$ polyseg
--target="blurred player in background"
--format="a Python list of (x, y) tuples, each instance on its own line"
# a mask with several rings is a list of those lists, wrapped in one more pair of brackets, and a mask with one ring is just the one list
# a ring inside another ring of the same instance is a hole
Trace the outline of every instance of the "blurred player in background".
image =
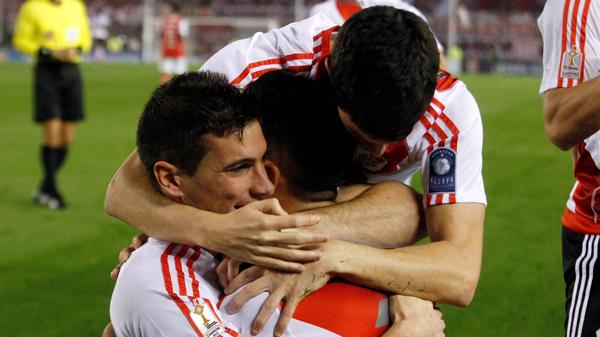
[(565, 328), (567, 337), (600, 336), (600, 263), (598, 259), (600, 235), (600, 227), (598, 194), (600, 181), (600, 1), (548, 0), (538, 20), (538, 24), (543, 38), (543, 75), (540, 92), (544, 97), (544, 122), (547, 135), (553, 144), (563, 150), (572, 149), (575, 161), (574, 172), (576, 182), (570, 194), (562, 219), (563, 272), (566, 285), (566, 311)]
[(187, 70), (188, 64), (185, 49), (185, 38), (189, 33), (189, 24), (187, 20), (181, 16), (180, 7), (178, 3), (171, 3), (167, 5), (168, 7), (168, 12), (163, 18), (161, 26), (161, 42), (162, 58), (160, 68), (160, 83), (162, 84), (168, 81), (174, 75), (183, 73)]
[(78, 0), (28, 0), (20, 8), (13, 39), (14, 47), (36, 59), (34, 81), (35, 121), (42, 124), (43, 141), (41, 149), (41, 156), (45, 178), (34, 195), (34, 201), (51, 209), (62, 209), (67, 205), (56, 187), (55, 176), (67, 156), (69, 146), (73, 139), (76, 122), (80, 121), (84, 118), (82, 81), (78, 65), (81, 61), (83, 53), (89, 52), (92, 44), (89, 24), (85, 4)]

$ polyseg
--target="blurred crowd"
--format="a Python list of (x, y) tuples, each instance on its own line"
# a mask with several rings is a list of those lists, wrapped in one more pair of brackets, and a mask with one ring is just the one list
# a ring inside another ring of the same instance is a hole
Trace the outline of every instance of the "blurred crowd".
[[(488, 71), (503, 70), (530, 73), (539, 72), (541, 44), (536, 22), (544, 4), (545, 0), (458, 0), (457, 23), (457, 45), (462, 56), (463, 68), (467, 71)], [(192, 25), (188, 47), (190, 56), (200, 62), (228, 42), (268, 28), (267, 24), (242, 28), (227, 23), (208, 25), (199, 24), (202, 17), (271, 17), (281, 26), (293, 21), (297, 14), (292, 0), (190, 0), (179, 2), (185, 15), (191, 18)], [(141, 56), (144, 9), (144, 0), (121, 1), (115, 0), (86, 0), (95, 43), (91, 58), (97, 61), (114, 60), (116, 55), (139, 60)], [(448, 0), (408, 0), (426, 15), (433, 30), (442, 44), (448, 45)], [(0, 59), (10, 52), (10, 40), (16, 13), (22, 1), (14, 0), (4, 0), (0, 5)], [(155, 16), (159, 17), (166, 0), (153, 0)], [(305, 12), (320, 0), (304, 0)]]

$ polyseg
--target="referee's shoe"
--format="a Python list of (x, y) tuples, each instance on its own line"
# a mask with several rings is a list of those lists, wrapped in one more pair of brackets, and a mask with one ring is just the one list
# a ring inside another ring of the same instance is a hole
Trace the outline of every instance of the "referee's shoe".
[(34, 194), (32, 199), (34, 203), (44, 206), (52, 210), (61, 210), (66, 208), (66, 204), (62, 198), (58, 193), (53, 193), (51, 194), (38, 189)]

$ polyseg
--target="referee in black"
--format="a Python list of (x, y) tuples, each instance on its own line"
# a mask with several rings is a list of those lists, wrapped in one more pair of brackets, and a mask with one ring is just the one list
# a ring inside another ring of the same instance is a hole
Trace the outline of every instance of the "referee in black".
[(56, 185), (55, 176), (67, 156), (69, 145), (73, 139), (76, 122), (83, 120), (83, 104), (82, 81), (78, 65), (81, 61), (81, 54), (89, 52), (92, 42), (85, 3), (79, 0), (26, 0), (20, 9), (13, 38), (15, 48), (35, 58), (34, 99), (34, 120), (42, 125), (43, 141), (41, 148), (41, 155), (44, 177), (33, 197), (33, 201), (50, 209), (64, 209), (66, 205)]

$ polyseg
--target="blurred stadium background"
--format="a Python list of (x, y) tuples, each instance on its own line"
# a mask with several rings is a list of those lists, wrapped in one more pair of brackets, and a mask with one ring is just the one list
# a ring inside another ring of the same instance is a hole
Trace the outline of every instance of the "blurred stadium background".
[[(79, 129), (68, 163), (58, 178), (71, 207), (60, 213), (36, 207), (29, 201), (40, 173), (37, 155), (40, 131), (31, 121), (32, 71), (27, 59), (13, 50), (10, 44), (16, 13), (22, 1), (2, 0), (0, 4), (0, 126), (0, 176), (0, 247), (0, 336), (99, 336), (108, 319), (108, 305), (113, 284), (109, 277), (119, 250), (128, 244), (134, 232), (130, 227), (106, 215), (103, 210), (104, 191), (113, 173), (134, 147), (136, 122), (146, 100), (159, 82), (155, 63), (158, 54), (157, 22), (165, 2), (156, 0), (136, 1), (86, 0), (97, 40), (106, 40), (106, 48), (96, 48), (83, 65), (87, 119)], [(480, 104), (485, 129), (484, 172), (489, 202), (486, 224), (484, 260), (479, 288), (473, 303), (467, 310), (443, 306), (449, 336), (561, 336), (564, 292), (561, 279), (560, 218), (572, 181), (569, 155), (552, 147), (545, 138), (542, 125), (541, 100), (537, 93), (541, 71), (541, 41), (535, 20), (543, 8), (544, 0), (413, 0), (414, 4), (426, 15), (432, 28), (462, 72), (462, 76)], [(253, 32), (283, 25), (305, 16), (316, 0), (182, 0), (183, 13), (193, 22), (187, 46), (195, 69), (214, 52), (232, 40), (249, 36)]]

